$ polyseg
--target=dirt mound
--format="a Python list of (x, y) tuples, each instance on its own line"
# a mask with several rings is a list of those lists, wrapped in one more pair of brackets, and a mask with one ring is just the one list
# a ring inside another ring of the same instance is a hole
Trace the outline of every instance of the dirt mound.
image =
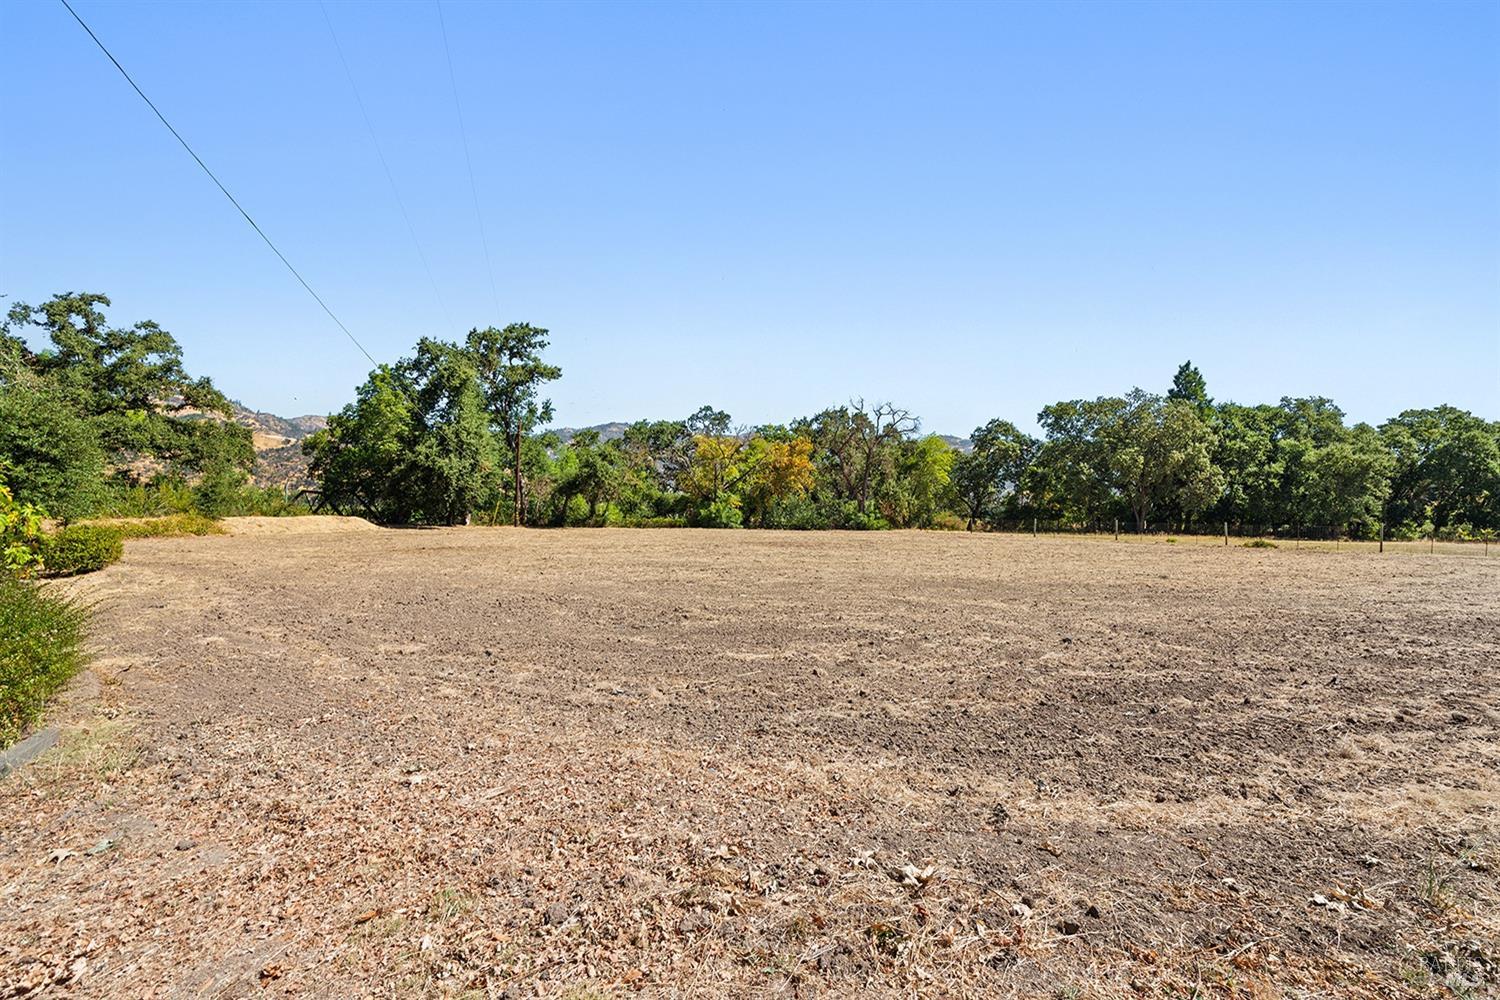
[(275, 536), (360, 532), (379, 532), (380, 528), (367, 520), (357, 517), (326, 515), (308, 515), (288, 517), (252, 516), (227, 518), (223, 522), (231, 535), (277, 535)]

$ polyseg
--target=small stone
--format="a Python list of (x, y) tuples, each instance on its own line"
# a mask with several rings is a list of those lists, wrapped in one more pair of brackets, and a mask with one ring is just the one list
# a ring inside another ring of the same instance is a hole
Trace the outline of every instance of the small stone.
[(196, 846), (196, 841), (188, 838), (183, 838), (176, 841), (175, 848), (178, 851), (186, 851), (191, 849)]
[(557, 902), (548, 906), (544, 913), (544, 924), (553, 926), (560, 925), (565, 922), (569, 914), (569, 908), (565, 903)]
[(1010, 911), (1011, 915), (1019, 919), (1025, 919), (1031, 916), (1032, 910), (1030, 906), (1023, 902), (1016, 902), (1011, 906)]

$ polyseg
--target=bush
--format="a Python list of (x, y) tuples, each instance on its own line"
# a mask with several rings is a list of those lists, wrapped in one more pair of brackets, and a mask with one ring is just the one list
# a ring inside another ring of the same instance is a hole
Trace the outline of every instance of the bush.
[(135, 520), (110, 521), (105, 523), (95, 523), (89, 525), (114, 531), (125, 539), (156, 537), (199, 536), (226, 533), (221, 522), (200, 514), (189, 513)]
[(117, 483), (113, 485), (106, 500), (95, 513), (100, 517), (151, 517), (192, 512), (194, 499), (192, 488), (179, 480), (169, 479), (159, 479), (149, 484), (126, 485)]
[(1252, 548), (1268, 548), (1273, 549), (1279, 547), (1273, 542), (1264, 538), (1256, 538), (1242, 543), (1243, 547)]
[(81, 642), (87, 612), (81, 605), (33, 583), (0, 574), (0, 748), (14, 742), (38, 716), (47, 699), (75, 674), (82, 663)]
[(123, 554), (123, 541), (120, 532), (114, 528), (97, 525), (71, 525), (45, 538), (41, 551), (45, 573), (52, 576), (73, 575), (97, 571), (119, 560)]
[(809, 497), (798, 496), (786, 498), (771, 504), (765, 513), (761, 526), (767, 528), (801, 530), (818, 530), (830, 527), (830, 519), (825, 508), (816, 503)]
[(694, 512), (690, 522), (694, 527), (715, 528), (737, 528), (742, 526), (743, 516), (741, 510), (730, 499), (724, 498), (713, 502)]

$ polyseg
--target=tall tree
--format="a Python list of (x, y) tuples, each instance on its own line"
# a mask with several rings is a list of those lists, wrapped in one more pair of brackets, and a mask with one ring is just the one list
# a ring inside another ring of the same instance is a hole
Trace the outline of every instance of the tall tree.
[(1180, 365), (1173, 379), (1172, 385), (1167, 394), (1168, 400), (1178, 400), (1191, 404), (1200, 416), (1207, 418), (1212, 409), (1212, 401), (1207, 392), (1206, 382), (1200, 371), (1189, 360)]
[(1179, 399), (1170, 400), (1135, 389), (1123, 399), (1124, 405), (1116, 409), (1114, 419), (1100, 429), (1110, 453), (1109, 463), (1115, 486), (1130, 506), (1139, 530), (1144, 531), (1153, 508), (1171, 498), (1191, 516), (1207, 507), (1223, 488), (1223, 477), (1210, 461), (1214, 435), (1191, 402)]
[[(137, 466), (160, 469), (163, 464), (189, 477), (210, 472), (242, 481), (255, 459), (249, 429), (232, 422), (233, 406), (208, 378), (191, 378), (184, 368), (181, 346), (170, 333), (149, 319), (124, 328), (111, 325), (103, 312), (111, 300), (99, 293), (64, 293), (38, 306), (14, 303), (0, 327), (0, 391), (26, 397), (11, 401), (35, 430), (43, 417), (55, 424), (57, 441), (92, 469), (93, 454), (98, 449), (113, 472), (129, 479)], [(39, 328), (47, 336), (48, 346), (32, 352), (18, 334), (28, 328)], [(79, 433), (92, 438), (94, 443), (82, 443)], [(20, 468), (18, 483), (27, 475)]]
[(1428, 523), (1436, 528), (1465, 525), (1479, 529), (1500, 529), (1500, 422), (1488, 421), (1450, 405), (1407, 411), (1381, 425), (1380, 432), (1394, 459), (1389, 516), (1391, 522), (1418, 528)]
[(967, 530), (972, 531), (979, 520), (987, 520), (993, 515), (1002, 496), (1018, 488), (1025, 473), (1025, 459), (1034, 446), (1030, 438), (1008, 421), (996, 419), (974, 430), (970, 437), (971, 451), (956, 458), (951, 476), (958, 503), (967, 520)]
[(501, 329), (490, 327), (469, 332), (466, 347), (476, 366), (492, 425), (505, 441), (511, 456), (513, 511), (513, 523), (518, 526), (522, 523), (525, 507), (525, 488), (522, 457), (524, 437), (535, 427), (549, 422), (553, 415), (551, 400), (538, 398), (540, 386), (561, 377), (561, 368), (543, 361), (541, 353), (548, 345), (548, 330), (525, 323), (513, 323)]

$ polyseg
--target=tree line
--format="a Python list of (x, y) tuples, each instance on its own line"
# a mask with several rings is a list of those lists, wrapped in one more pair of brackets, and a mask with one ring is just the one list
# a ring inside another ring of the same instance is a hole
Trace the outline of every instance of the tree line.
[[(973, 430), (964, 448), (922, 431), (917, 415), (892, 403), (855, 399), (782, 424), (745, 427), (710, 405), (680, 419), (636, 421), (612, 441), (586, 430), (566, 440), (547, 428), (555, 414), (543, 390), (563, 373), (546, 359), (548, 330), (519, 323), (470, 331), (460, 342), (423, 337), (409, 356), (371, 372), (350, 403), (303, 444), (324, 505), (386, 524), (663, 525), (787, 528), (998, 528), (1030, 522), (1086, 527), (1167, 525), (1184, 531), (1227, 523), (1253, 531), (1313, 525), (1347, 535), (1481, 537), (1500, 529), (1500, 424), (1448, 405), (1406, 411), (1379, 425), (1352, 424), (1327, 397), (1301, 397), (1254, 405), (1212, 400), (1202, 373), (1185, 362), (1162, 394), (1136, 389), (1121, 395), (1056, 402), (1038, 413), (1038, 437), (999, 417)], [(230, 421), (231, 405), (208, 379), (188, 376), (175, 338), (150, 320), (119, 328), (106, 322), (104, 295), (68, 293), (38, 306), (12, 305), (0, 330), (0, 466), (17, 497), (65, 520), (119, 509), (129, 490), (169, 493), (210, 514), (241, 512), (257, 500), (247, 480), (255, 458), (248, 429)], [(18, 332), (39, 327), (48, 345), (32, 351)]]
[(1141, 530), (1154, 523), (1184, 529), (1227, 522), (1246, 529), (1317, 525), (1353, 537), (1370, 537), (1386, 525), (1393, 536), (1433, 533), (1472, 538), (1500, 529), (1500, 424), (1449, 406), (1407, 411), (1379, 426), (1346, 423), (1343, 412), (1327, 397), (1284, 398), (1275, 404), (1215, 403), (1198, 368), (1184, 362), (1163, 394), (1134, 389), (1124, 395), (1057, 402), (1041, 410), (1039, 438), (1000, 418), (975, 429), (965, 449), (921, 432), (919, 418), (900, 406), (857, 399), (787, 423), (745, 427), (710, 405), (678, 420), (636, 421), (611, 441), (585, 430), (565, 441), (545, 428), (553, 408), (539, 393), (562, 372), (542, 359), (549, 332), (525, 323), (472, 331), (464, 343), (423, 339), (411, 357), (373, 372), (353, 401), (304, 444), (327, 503), (389, 523), (462, 523), (470, 520), (529, 525), (675, 525), (784, 528), (991, 527), (1037, 519), (1056, 524), (1102, 527), (1119, 518)]

